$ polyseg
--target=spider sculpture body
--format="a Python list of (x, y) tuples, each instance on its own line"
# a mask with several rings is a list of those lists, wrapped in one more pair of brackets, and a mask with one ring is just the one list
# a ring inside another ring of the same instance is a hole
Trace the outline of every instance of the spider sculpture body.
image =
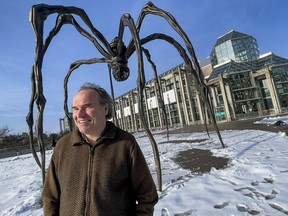
[[(67, 83), (72, 72), (83, 64), (107, 63), (111, 82), (111, 73), (116, 81), (124, 81), (129, 77), (130, 71), (128, 67), (128, 60), (133, 53), (136, 53), (138, 62), (138, 77), (137, 82), (139, 114), (143, 126), (150, 140), (153, 150), (156, 167), (158, 182), (158, 189), (162, 191), (162, 181), (160, 160), (157, 145), (149, 129), (145, 119), (143, 100), (143, 93), (146, 81), (145, 77), (143, 61), (143, 53), (151, 64), (156, 78), (158, 77), (155, 64), (150, 57), (149, 51), (142, 46), (154, 40), (163, 40), (171, 44), (176, 49), (186, 65), (186, 72), (192, 74), (199, 93), (203, 103), (210, 116), (218, 134), (222, 146), (225, 147), (218, 129), (207, 95), (207, 90), (201, 70), (192, 45), (186, 34), (171, 14), (155, 6), (152, 2), (148, 2), (141, 11), (136, 24), (129, 14), (125, 14), (121, 17), (118, 35), (110, 44), (101, 33), (95, 28), (84, 10), (76, 7), (66, 7), (58, 5), (54, 6), (42, 4), (34, 5), (30, 12), (30, 21), (34, 30), (36, 38), (36, 55), (34, 64), (32, 68), (32, 74), (31, 78), (32, 84), (32, 93), (29, 106), (29, 112), (26, 118), (27, 123), (29, 127), (30, 143), (37, 164), (41, 167), (42, 171), (43, 183), (45, 179), (45, 145), (43, 141), (43, 116), (46, 100), (43, 93), (42, 76), (42, 67), (43, 59), (48, 47), (54, 36), (58, 34), (64, 24), (71, 24), (84, 37), (91, 41), (96, 48), (103, 57), (84, 60), (79, 60), (72, 63), (64, 79), (64, 109), (67, 117), (70, 118), (67, 103), (68, 94), (67, 89)], [(185, 42), (186, 49), (179, 44), (176, 40), (167, 35), (159, 33), (152, 34), (144, 38), (140, 39), (139, 34), (142, 23), (146, 15), (154, 15), (163, 17)], [(33, 106), (35, 102), (37, 106), (38, 112), (36, 123), (37, 141), (41, 154), (41, 162), (35, 151), (33, 140)], [(54, 27), (44, 41), (43, 36), (44, 25), (46, 18), (53, 14), (58, 14)], [(127, 26), (131, 34), (131, 38), (126, 48), (123, 42), (123, 33)], [(91, 32), (87, 31), (79, 25), (74, 16), (80, 17)], [(162, 98), (162, 91), (158, 78), (156, 83), (161, 97)], [(163, 99), (160, 99), (160, 104), (166, 117)], [(112, 82), (111, 83), (112, 98), (114, 96)], [(167, 126), (167, 117), (165, 121)], [(72, 128), (70, 123), (70, 130)]]

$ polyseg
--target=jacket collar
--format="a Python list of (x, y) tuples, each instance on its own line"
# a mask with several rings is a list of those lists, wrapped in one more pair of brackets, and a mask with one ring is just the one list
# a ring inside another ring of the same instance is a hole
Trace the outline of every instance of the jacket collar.
[[(104, 140), (111, 139), (115, 138), (117, 130), (117, 128), (112, 122), (108, 121), (106, 122), (106, 126), (100, 138), (97, 142), (97, 144), (103, 143)], [(87, 143), (83, 138), (81, 135), (81, 133), (78, 128), (73, 131), (72, 130), (71, 137), (71, 142), (73, 146), (78, 145), (87, 144)]]

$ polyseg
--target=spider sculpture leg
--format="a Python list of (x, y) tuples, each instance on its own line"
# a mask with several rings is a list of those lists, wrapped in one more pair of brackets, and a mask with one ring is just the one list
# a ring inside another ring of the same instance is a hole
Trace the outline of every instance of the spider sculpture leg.
[(73, 121), (71, 118), (68, 106), (68, 82), (70, 77), (72, 73), (73, 72), (82, 65), (85, 64), (105, 63), (109, 62), (106, 58), (91, 58), (93, 59), (84, 60), (80, 60), (73, 62), (70, 66), (70, 68), (66, 75), (64, 79), (64, 108), (65, 114), (68, 119), (69, 127), (70, 131), (74, 130), (73, 129), (72, 122)]
[(138, 88), (138, 104), (139, 114), (141, 121), (142, 124), (149, 138), (152, 147), (154, 158), (156, 164), (156, 168), (158, 183), (159, 191), (162, 191), (162, 175), (160, 159), (158, 147), (156, 142), (148, 126), (145, 118), (144, 109), (143, 99), (144, 95), (143, 94), (145, 86), (146, 81), (145, 80), (144, 67), (143, 62), (143, 58), (140, 40), (138, 32), (137, 32), (135, 24), (133, 20), (129, 14), (124, 14), (121, 18), (121, 24), (120, 22), (119, 32), (118, 36), (121, 41), (123, 36), (124, 28), (126, 26), (128, 27), (131, 33), (134, 43), (134, 45), (136, 52), (138, 60), (138, 77), (137, 82)]
[(45, 106), (46, 100), (43, 93), (42, 80), (42, 76), (41, 69), (44, 55), (43, 50), (43, 39), (40, 34), (43, 34), (43, 20), (38, 18), (37, 10), (32, 10), (30, 14), (30, 21), (34, 29), (36, 36), (36, 54), (35, 63), (32, 68), (32, 74), (31, 78), (32, 84), (32, 92), (30, 102), (29, 112), (26, 118), (26, 120), (29, 126), (30, 146), (33, 146), (34, 146), (33, 137), (33, 108), (34, 102), (36, 102), (38, 113), (36, 122), (37, 140), (38, 145), (41, 155), (41, 163), (33, 147), (32, 148), (33, 155), (37, 163), (40, 167), (42, 171), (42, 178), (44, 183), (45, 175), (45, 145), (43, 139), (43, 114)]
[[(173, 16), (169, 13), (161, 9), (156, 7), (152, 2), (148, 2), (144, 7), (141, 12), (138, 18), (136, 25), (137, 32), (139, 32), (143, 21), (146, 15), (150, 14), (163, 17), (171, 26), (183, 39), (187, 49), (191, 57), (191, 61), (189, 57), (189, 64), (185, 61), (187, 67), (187, 71), (193, 75), (195, 82), (196, 86), (198, 87), (199, 93), (204, 104), (207, 108), (207, 110), (212, 120), (212, 122), (219, 138), (221, 144), (224, 149), (225, 147), (222, 138), (217, 125), (215, 117), (213, 113), (212, 107), (207, 97), (207, 87), (205, 83), (204, 84), (204, 79), (202, 71), (194, 51), (192, 44), (184, 31)], [(131, 52), (133, 45), (132, 39), (127, 47), (127, 52)], [(157, 34), (153, 34), (155, 39), (157, 39)], [(207, 128), (205, 120), (205, 126)]]
[[(77, 61), (70, 65), (70, 69), (67, 74), (64, 81), (65, 96), (64, 107), (66, 114), (68, 113), (67, 102), (67, 83), (72, 72), (82, 64), (89, 64), (105, 62), (108, 63), (110, 68), (112, 68), (114, 78), (118, 81), (122, 81), (128, 78), (129, 74), (129, 69), (127, 66), (127, 58), (124, 54), (127, 48), (123, 46), (121, 31), (119, 35), (121, 39), (113, 45), (110, 46), (102, 34), (93, 26), (85, 12), (81, 9), (73, 7), (52, 6), (41, 4), (32, 7), (31, 14), (31, 21), (36, 37), (36, 59), (32, 74), (32, 93), (29, 110), (27, 117), (27, 122), (29, 126), (31, 137), (33, 136), (33, 105), (35, 101), (38, 106), (37, 124), (36, 126), (38, 138), (38, 142), (43, 148), (44, 144), (42, 137), (43, 135), (43, 114), (46, 100), (43, 94), (42, 79), (42, 66), (43, 58), (48, 47), (53, 38), (60, 30), (63, 24), (71, 24), (76, 28), (79, 33), (90, 40), (104, 57), (101, 59), (93, 59)], [(139, 42), (139, 37), (137, 34), (134, 41), (138, 42), (136, 48), (139, 62), (139, 71), (141, 71), (138, 81), (139, 81), (139, 90), (140, 94), (139, 99), (139, 107), (140, 113), (144, 113), (143, 108), (143, 100), (140, 100), (143, 96), (143, 89), (145, 85), (145, 77), (143, 71), (143, 59)], [(159, 190), (162, 190), (162, 181), (159, 154), (156, 143), (144, 119), (142, 119), (143, 124), (150, 139), (153, 147), (154, 158), (159, 158), (156, 162), (156, 167), (159, 186)], [(54, 13), (58, 13), (57, 20), (55, 26), (52, 30), (44, 43), (43, 36), (43, 30), (45, 18)], [(83, 20), (96, 37), (94, 37), (82, 28), (75, 20), (71, 14), (76, 14)], [(45, 151), (41, 152), (42, 160), (41, 164), (43, 181), (45, 180), (45, 159)], [(132, 24), (128, 24), (131, 32), (135, 35), (136, 31), (134, 21)], [(123, 22), (131, 22), (131, 20), (127, 19), (126, 20), (124, 15), (119, 28), (124, 30)], [(98, 43), (97, 38), (103, 44), (107, 51)]]
[[(52, 39), (59, 31), (62, 25), (68, 23), (73, 23), (74, 19), (71, 18), (71, 16), (65, 16), (66, 13), (74, 13), (78, 15), (85, 20), (85, 22), (96, 36), (101, 42), (103, 44), (107, 46), (108, 52), (100, 45), (96, 39), (90, 38), (98, 50), (102, 55), (110, 57), (109, 52), (113, 53), (110, 48), (109, 44), (105, 39), (102, 34), (93, 27), (88, 17), (83, 10), (78, 8), (72, 7), (67, 8), (62, 6), (50, 6), (42, 4), (33, 6), (30, 12), (30, 21), (36, 36), (36, 53), (35, 62), (32, 68), (32, 74), (31, 78), (32, 84), (32, 92), (30, 101), (29, 106), (29, 113), (27, 114), (26, 121), (29, 127), (30, 144), (32, 151), (34, 157), (37, 163), (40, 167), (42, 171), (42, 175), (43, 183), (45, 180), (45, 144), (43, 140), (43, 115), (45, 107), (46, 101), (45, 97), (43, 93), (42, 74), (42, 65), (44, 56), (47, 49)], [(54, 13), (58, 13), (59, 14), (55, 28), (51, 31), (44, 44), (43, 36), (44, 22), (49, 15)], [(40, 150), (41, 156), (41, 163), (37, 155), (34, 147), (33, 136), (33, 126), (34, 122), (33, 117), (33, 110), (34, 102), (36, 103), (38, 111), (36, 123), (37, 142)], [(81, 31), (81, 28), (76, 28), (87, 37), (91, 36), (84, 31)], [(74, 23), (75, 26), (79, 27), (78, 23)]]
[[(155, 63), (151, 60), (151, 56), (148, 50), (143, 47), (142, 46), (142, 50), (146, 57), (149, 63), (151, 64), (153, 69), (156, 82), (157, 92), (158, 90), (158, 95), (157, 95), (160, 100), (160, 106), (163, 112), (164, 118), (164, 125), (166, 126), (167, 136), (167, 140), (169, 140), (169, 129), (167, 113), (165, 108), (163, 96), (162, 84), (161, 86), (157, 71)], [(142, 45), (142, 41), (141, 39), (141, 43)]]
[(36, 152), (35, 145), (34, 147), (33, 140), (34, 135), (33, 132), (33, 109), (35, 94), (35, 80), (34, 65), (32, 68), (31, 79), (32, 87), (32, 91), (31, 98), (29, 104), (29, 111), (26, 117), (26, 121), (29, 127), (29, 139), (30, 147), (32, 151), (33, 157), (34, 157), (37, 164), (41, 169), (41, 163)]

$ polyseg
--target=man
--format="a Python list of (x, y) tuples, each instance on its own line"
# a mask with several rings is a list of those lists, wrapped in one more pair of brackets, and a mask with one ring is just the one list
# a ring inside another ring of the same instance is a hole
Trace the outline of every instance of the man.
[(52, 137), (51, 142), (51, 148), (54, 149), (56, 145), (56, 141), (54, 137)]
[(73, 99), (73, 116), (77, 129), (60, 139), (55, 147), (48, 170), (42, 194), (45, 215), (77, 215), (81, 216), (88, 215), (93, 216), (102, 215), (106, 216), (121, 215), (153, 215), (154, 207), (158, 200), (157, 191), (144, 157), (134, 137), (130, 134), (118, 128), (112, 122), (106, 121), (112, 117), (112, 99), (103, 88), (91, 83), (86, 83), (79, 91)]

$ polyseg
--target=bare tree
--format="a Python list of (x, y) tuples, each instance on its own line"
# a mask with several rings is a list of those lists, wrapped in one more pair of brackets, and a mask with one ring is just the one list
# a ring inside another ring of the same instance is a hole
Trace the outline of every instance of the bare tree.
[(8, 133), (12, 130), (10, 129), (9, 128), (7, 125), (0, 128), (0, 138), (2, 138), (8, 135)]

